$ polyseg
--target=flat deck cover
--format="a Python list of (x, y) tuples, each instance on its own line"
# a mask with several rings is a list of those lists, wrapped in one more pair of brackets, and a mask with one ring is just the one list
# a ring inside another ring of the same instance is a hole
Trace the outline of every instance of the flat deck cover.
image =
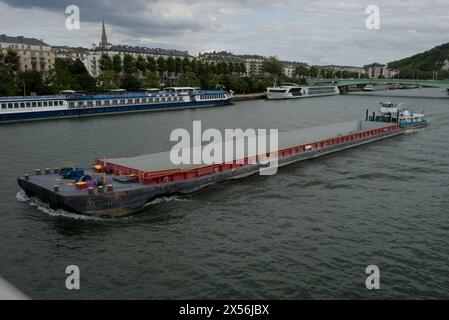
[[(278, 150), (284, 149), (301, 145), (305, 145), (324, 140), (331, 139), (341, 136), (353, 133), (391, 126), (392, 124), (385, 123), (358, 121), (347, 122), (317, 127), (303, 129), (287, 132), (280, 132), (278, 138)], [(146, 172), (155, 172), (167, 170), (174, 170), (179, 169), (184, 170), (203, 167), (211, 163), (189, 164), (184, 164), (174, 165), (170, 159), (170, 151), (165, 152), (157, 153), (132, 157), (106, 159), (107, 164), (113, 164), (124, 167)], [(192, 151), (201, 152), (205, 145), (196, 148), (181, 149), (191, 154)], [(266, 139), (267, 150), (269, 150), (269, 135), (260, 137), (258, 139), (262, 138)], [(245, 145), (245, 157), (257, 155), (257, 150), (255, 154), (249, 153)], [(223, 150), (223, 156), (225, 142), (214, 144)], [(234, 146), (234, 161), (236, 159), (236, 151)], [(235, 139), (234, 144), (239, 141), (242, 142), (242, 139)], [(266, 152), (259, 152), (262, 154)]]

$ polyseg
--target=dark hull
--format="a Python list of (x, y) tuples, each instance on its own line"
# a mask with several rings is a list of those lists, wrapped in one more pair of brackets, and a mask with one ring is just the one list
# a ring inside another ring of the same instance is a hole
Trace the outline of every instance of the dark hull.
[[(61, 208), (72, 212), (103, 217), (120, 217), (136, 213), (152, 200), (159, 197), (177, 194), (183, 194), (195, 192), (213, 184), (232, 179), (242, 178), (256, 173), (262, 168), (260, 164), (242, 166), (237, 169), (211, 174), (194, 179), (168, 183), (147, 185), (136, 183), (121, 184), (115, 181), (114, 191), (101, 193), (87, 194), (66, 194), (53, 191), (53, 184), (58, 175), (31, 175), (28, 180), (19, 177), (18, 183), (28, 196), (35, 197), (48, 204), (53, 208)], [(374, 136), (333, 146), (326, 147), (319, 150), (308, 151), (279, 159), (279, 167), (299, 161), (316, 158), (331, 153), (373, 142), (404, 133), (403, 131), (396, 131), (381, 134)]]
[(0, 114), (0, 123), (20, 122), (27, 121), (44, 120), (62, 118), (67, 118), (102, 115), (116, 114), (137, 112), (154, 111), (173, 110), (190, 108), (207, 107), (222, 106), (231, 104), (230, 100), (219, 100), (215, 101), (185, 102), (155, 104), (139, 105), (114, 106), (102, 107), (94, 107), (76, 108), (64, 110), (27, 112), (10, 114)]

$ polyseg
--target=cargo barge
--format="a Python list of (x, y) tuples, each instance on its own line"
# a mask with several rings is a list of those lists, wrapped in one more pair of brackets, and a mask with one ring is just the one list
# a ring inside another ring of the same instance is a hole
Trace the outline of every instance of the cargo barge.
[[(173, 165), (170, 160), (170, 152), (164, 152), (155, 154), (126, 158), (96, 159), (92, 170), (72, 168), (36, 170), (34, 174), (18, 178), (18, 183), (29, 197), (36, 197), (53, 208), (61, 208), (71, 212), (102, 217), (120, 217), (136, 213), (157, 197), (195, 192), (213, 184), (232, 179), (242, 178), (258, 172), (267, 165), (247, 158), (210, 165)], [(398, 123), (390, 123), (370, 121), (353, 121), (289, 132), (279, 134), (278, 147), (275, 156), (279, 167), (303, 160), (311, 159), (335, 152), (403, 134), (405, 132)], [(266, 153), (266, 157), (273, 159), (273, 154)]]

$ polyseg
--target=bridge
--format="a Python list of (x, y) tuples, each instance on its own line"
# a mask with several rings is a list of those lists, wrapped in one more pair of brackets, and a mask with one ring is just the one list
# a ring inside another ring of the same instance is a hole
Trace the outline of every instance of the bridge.
[(427, 87), (431, 87), (447, 89), (449, 90), (449, 80), (423, 80), (401, 79), (317, 79), (314, 84), (327, 84), (331, 83), (340, 87), (344, 87), (357, 85), (380, 84), (396, 84), (413, 85)]

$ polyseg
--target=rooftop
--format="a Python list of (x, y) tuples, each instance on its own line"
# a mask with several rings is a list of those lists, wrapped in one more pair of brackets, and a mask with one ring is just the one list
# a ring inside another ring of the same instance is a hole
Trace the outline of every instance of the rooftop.
[(40, 40), (33, 38), (28, 38), (21, 36), (14, 37), (5, 35), (6, 34), (0, 34), (0, 42), (3, 43), (23, 44), (29, 45), (42, 46), (50, 46), (41, 40)]
[(60, 46), (52, 46), (52, 48), (54, 51), (63, 52), (73, 52), (86, 53), (90, 50), (89, 49), (82, 47), (78, 47)]
[(146, 54), (165, 55), (172, 56), (193, 57), (186, 51), (172, 50), (168, 49), (156, 48), (151, 48), (135, 46), (121, 45), (114, 45), (106, 47), (97, 47), (92, 50), (97, 51), (113, 51), (120, 52), (137, 53)]

